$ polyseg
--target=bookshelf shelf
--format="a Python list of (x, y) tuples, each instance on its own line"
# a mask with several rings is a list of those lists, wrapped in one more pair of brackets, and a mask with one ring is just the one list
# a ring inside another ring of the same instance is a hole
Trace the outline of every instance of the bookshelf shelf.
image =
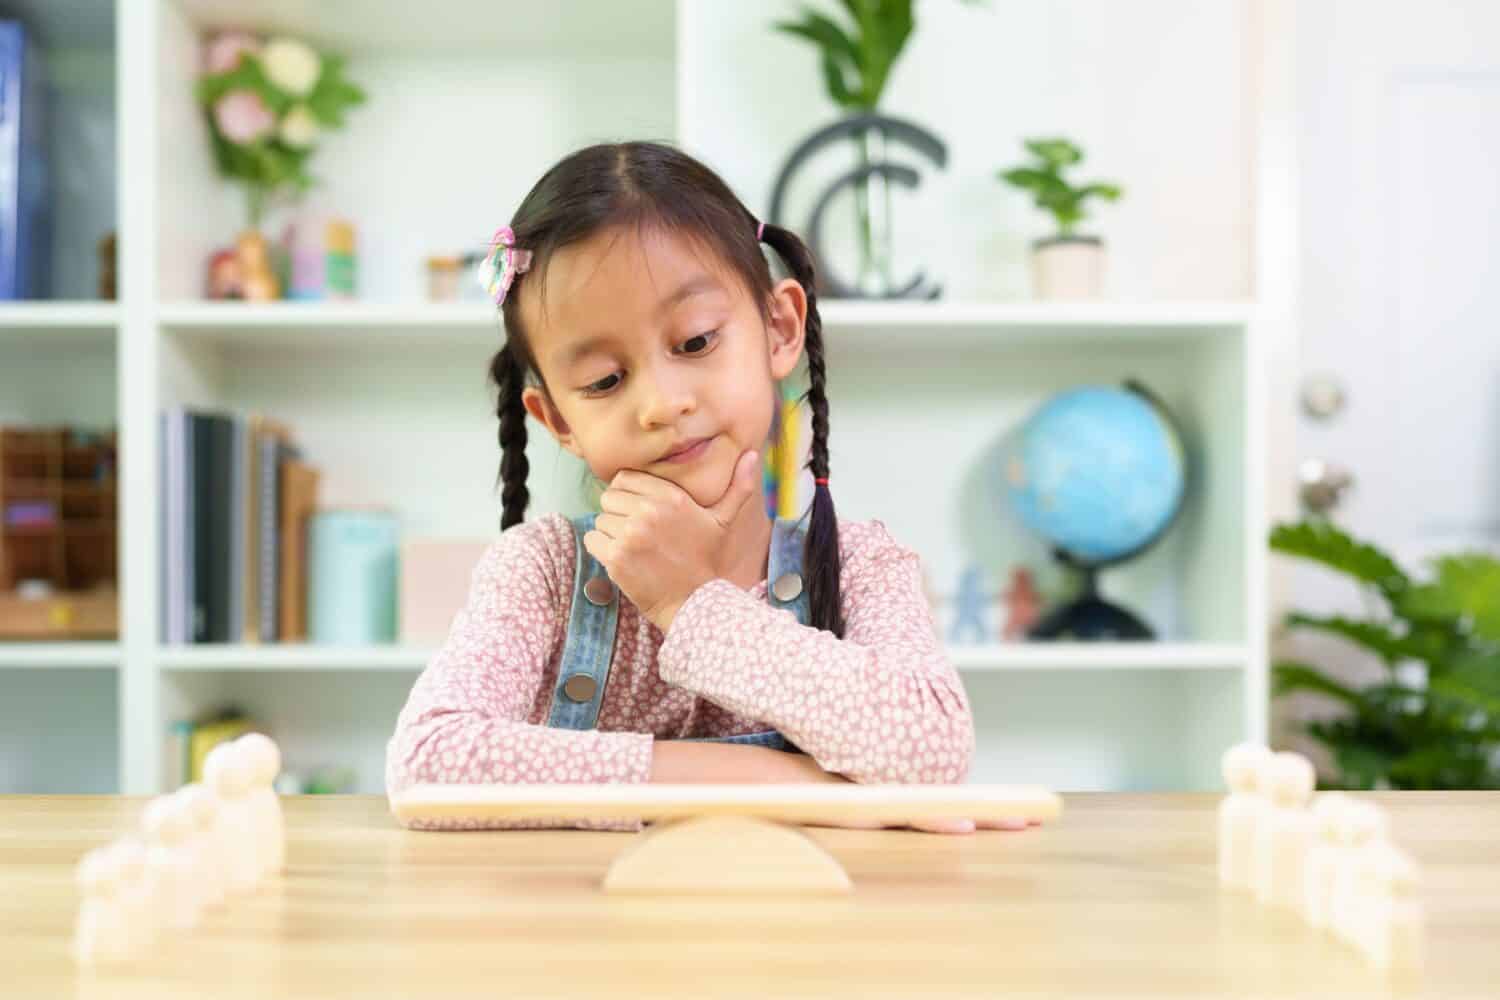
[[(1251, 654), (1246, 647), (1232, 643), (1023, 643), (948, 646), (948, 652), (957, 670), (971, 673), (1023, 671), (1244, 670)], [(197, 645), (184, 647), (160, 646), (155, 661), (165, 671), (421, 671), (436, 651), (435, 647), (387, 646), (344, 647), (302, 644), (280, 645)]]
[(28, 349), (43, 341), (55, 343), (61, 338), (66, 338), (66, 345), (98, 347), (113, 344), (117, 333), (120, 315), (118, 307), (111, 303), (38, 302), (0, 303), (0, 351), (13, 341)]
[[(1107, 342), (1126, 345), (1231, 336), (1252, 320), (1254, 303), (1109, 303), (871, 302), (828, 300), (819, 304), (831, 347), (922, 348), (940, 334), (948, 347), (1006, 347), (1037, 342)], [(502, 335), (495, 311), (484, 303), (399, 304), (207, 303), (164, 304), (158, 316), (163, 330), (174, 337), (230, 349), (324, 347), (421, 346), (425, 345), (490, 346)]]
[(948, 650), (955, 667), (961, 671), (972, 673), (1016, 671), (1244, 670), (1250, 663), (1251, 651), (1243, 645), (1206, 643), (1151, 643), (1029, 643), (1025, 644), (951, 645)]
[(308, 644), (263, 645), (223, 645), (201, 644), (189, 646), (161, 646), (155, 659), (162, 670), (177, 671), (416, 671), (422, 669), (435, 651), (431, 648), (403, 646), (366, 646), (348, 647)]
[(11, 642), (0, 642), (0, 669), (117, 668), (121, 662), (120, 646), (113, 642)]

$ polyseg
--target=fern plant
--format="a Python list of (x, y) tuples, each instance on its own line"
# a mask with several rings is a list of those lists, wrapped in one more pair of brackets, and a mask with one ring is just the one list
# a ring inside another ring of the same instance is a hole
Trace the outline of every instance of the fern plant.
[[(1274, 664), (1274, 696), (1306, 691), (1332, 700), (1344, 709), (1341, 715), (1303, 724), (1307, 733), (1330, 750), (1339, 775), (1319, 781), (1322, 787), (1354, 789), (1500, 789), (1500, 577), (1500, 560), (1481, 553), (1459, 553), (1436, 558), (1430, 578), (1416, 581), (1380, 548), (1358, 541), (1323, 519), (1311, 519), (1275, 527), (1270, 540), (1272, 550), (1318, 563), (1345, 576), (1378, 599), (1380, 613), (1366, 620), (1292, 612), (1286, 619), (1287, 626), (1334, 635), (1377, 656), (1386, 670), (1377, 684), (1354, 688), (1307, 662), (1285, 661)], [(1398, 670), (1409, 663), (1421, 664), (1422, 671)]]

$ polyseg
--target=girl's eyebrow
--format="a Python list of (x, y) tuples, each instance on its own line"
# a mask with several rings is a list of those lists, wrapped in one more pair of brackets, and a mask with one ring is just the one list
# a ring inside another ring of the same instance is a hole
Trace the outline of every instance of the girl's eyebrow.
[(555, 356), (559, 367), (566, 370), (588, 355), (614, 342), (615, 338), (609, 335), (595, 335), (566, 346), (557, 352)]
[[(658, 312), (665, 312), (674, 306), (696, 295), (714, 291), (722, 291), (722, 284), (709, 274), (699, 274), (683, 283), (674, 291), (663, 298), (658, 305)], [(560, 349), (555, 355), (559, 368), (566, 369), (591, 353), (614, 342), (615, 338), (606, 334), (599, 334), (582, 339)]]
[(663, 312), (685, 300), (695, 295), (711, 291), (718, 291), (722, 289), (721, 283), (709, 274), (700, 274), (687, 280), (673, 292), (663, 298), (658, 306), (658, 311)]

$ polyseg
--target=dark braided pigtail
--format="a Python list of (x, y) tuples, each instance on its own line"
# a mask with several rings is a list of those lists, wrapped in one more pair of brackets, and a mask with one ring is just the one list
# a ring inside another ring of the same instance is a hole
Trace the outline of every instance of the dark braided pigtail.
[(529, 493), (526, 485), (529, 469), (526, 453), (527, 435), (526, 423), (527, 413), (523, 400), (525, 369), (508, 340), (497, 352), (491, 362), (490, 375), (498, 388), (496, 411), (499, 421), (498, 440), (503, 453), (496, 484), (502, 487), (502, 532), (523, 521), (529, 501)]
[(812, 441), (807, 466), (815, 478), (815, 490), (803, 561), (809, 598), (811, 625), (842, 638), (844, 633), (840, 588), (841, 558), (835, 508), (827, 482), (829, 475), (828, 438), (828, 404), (825, 391), (826, 369), (820, 317), (816, 300), (815, 271), (811, 252), (801, 239), (789, 230), (767, 223), (762, 230), (761, 240), (778, 252), (794, 278), (804, 287), (807, 298), (804, 350), (807, 359), (810, 386), (804, 397), (811, 410)]

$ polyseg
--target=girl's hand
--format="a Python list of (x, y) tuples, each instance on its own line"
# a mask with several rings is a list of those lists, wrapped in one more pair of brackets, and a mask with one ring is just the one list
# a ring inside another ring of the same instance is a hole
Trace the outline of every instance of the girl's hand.
[(759, 491), (758, 452), (748, 451), (740, 456), (728, 490), (716, 505), (704, 509), (677, 484), (637, 470), (621, 470), (601, 497), (602, 513), (596, 518), (595, 529), (584, 534), (585, 549), (606, 568), (610, 578), (657, 628), (666, 633), (679, 608), (699, 586), (725, 574), (728, 529), (746, 502)]

